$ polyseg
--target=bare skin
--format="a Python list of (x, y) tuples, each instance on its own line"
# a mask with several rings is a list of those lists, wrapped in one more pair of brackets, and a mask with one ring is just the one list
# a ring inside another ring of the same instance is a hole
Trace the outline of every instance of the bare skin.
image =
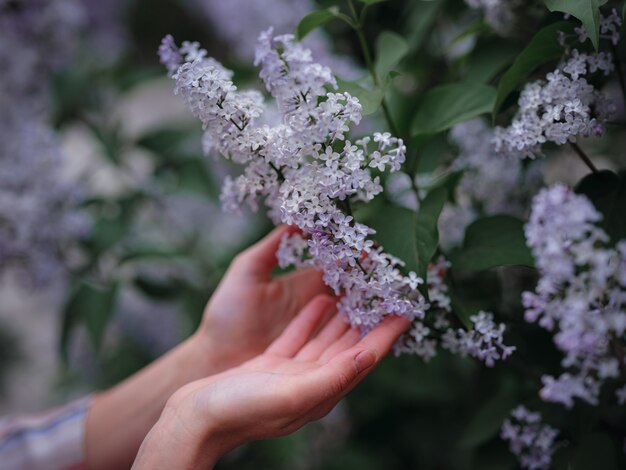
[(328, 320), (327, 311), (335, 300), (327, 296), (319, 296), (309, 303), (283, 333), (263, 354), (233, 369), (189, 384), (174, 394), (168, 402), (160, 419), (147, 436), (132, 469), (211, 469), (220, 457), (235, 447), (253, 440), (281, 436), (293, 432), (308, 422), (323, 417), (378, 364), (389, 351), (395, 341), (411, 324), (406, 318), (389, 318), (363, 338), (338, 317)]
[[(284, 226), (278, 228), (262, 240), (237, 256), (206, 308), (201, 326), (193, 336), (149, 366), (112, 389), (96, 395), (87, 417), (86, 434), (86, 460), (88, 468), (112, 470), (130, 467), (145, 436), (157, 421), (167, 401), (178, 389), (195, 380), (214, 375), (240, 364), (262, 353), (294, 317), (311, 299), (327, 291), (320, 274), (312, 270), (305, 270), (277, 277), (270, 275), (276, 264), (275, 254), (281, 237), (291, 229)], [(335, 313), (331, 304), (324, 314), (328, 317)]]

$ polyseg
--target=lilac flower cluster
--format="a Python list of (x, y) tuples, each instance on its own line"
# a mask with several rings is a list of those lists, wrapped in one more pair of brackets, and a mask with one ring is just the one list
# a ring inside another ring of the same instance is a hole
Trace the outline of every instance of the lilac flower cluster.
[(458, 354), (465, 356), (469, 355), (485, 363), (487, 367), (494, 367), (495, 361), (507, 359), (515, 350), (515, 347), (505, 345), (503, 337), (505, 329), (505, 324), (496, 324), (493, 319), (493, 314), (480, 311), (477, 315), (471, 316), (470, 320), (474, 325), (473, 329), (469, 330), (460, 329), (454, 330), (450, 329), (442, 336), (442, 347)]
[[(386, 314), (399, 314), (414, 318), (423, 317), (427, 303), (415, 288), (420, 281), (414, 274), (405, 277), (400, 270), (401, 262), (385, 252), (367, 238), (375, 232), (365, 225), (356, 223), (350, 213), (350, 204), (359, 201), (369, 201), (382, 191), (378, 176), (373, 175), (372, 169), (397, 171), (404, 160), (405, 147), (402, 140), (385, 133), (376, 133), (353, 143), (345, 138), (350, 126), (361, 120), (361, 106), (357, 99), (346, 93), (327, 92), (325, 87), (337, 88), (331, 70), (312, 61), (311, 52), (287, 35), (272, 37), (272, 30), (260, 35), (255, 62), (261, 66), (260, 76), (275, 99), (282, 117), (282, 123), (274, 127), (254, 125), (264, 110), (262, 94), (254, 91), (239, 92), (231, 80), (232, 74), (211, 58), (195, 44), (184, 43), (178, 54), (171, 38), (166, 38), (161, 48), (161, 57), (176, 81), (176, 92), (182, 95), (189, 108), (202, 122), (206, 131), (207, 146), (238, 163), (246, 165), (243, 174), (234, 180), (226, 180), (221, 197), (226, 209), (236, 209), (244, 203), (255, 209), (263, 198), (274, 221), (296, 225), (306, 234), (308, 255), (316, 267), (323, 269), (326, 283), (342, 294), (341, 308), (353, 324), (366, 329), (373, 328)], [(292, 261), (296, 255), (287, 251), (289, 247), (302, 248), (302, 241), (297, 239), (280, 249), (281, 262)]]
[(531, 195), (536, 193), (542, 183), (540, 164), (534, 163), (525, 169), (520, 160), (509, 156), (500, 156), (495, 152), (493, 141), (494, 132), (483, 119), (476, 119), (456, 125), (450, 133), (450, 139), (460, 150), (451, 167), (451, 171), (463, 171), (463, 175), (456, 189), (456, 204), (446, 204), (440, 218), (439, 225), (442, 246), (447, 248), (459, 245), (463, 239), (465, 228), (481, 214), (491, 215), (496, 214), (508, 214), (518, 216), (524, 216), (530, 201)]
[[(450, 301), (444, 279), (447, 263), (443, 258), (429, 268), (428, 279), (431, 301), (429, 305), (417, 288), (423, 281), (414, 272), (404, 273), (402, 261), (387, 253), (371, 239), (374, 229), (355, 221), (351, 213), (351, 204), (370, 201), (383, 190), (375, 171), (398, 171), (405, 158), (405, 147), (402, 140), (387, 133), (377, 133), (352, 142), (346, 138), (350, 128), (361, 120), (361, 104), (348, 93), (336, 93), (336, 83), (330, 69), (314, 62), (310, 51), (287, 35), (273, 37), (271, 30), (260, 35), (255, 61), (261, 67), (260, 76), (276, 102), (282, 121), (276, 125), (261, 124), (265, 107), (262, 94), (252, 91), (239, 91), (232, 81), (232, 73), (210, 58), (194, 43), (184, 43), (179, 50), (170, 36), (165, 38), (160, 49), (161, 59), (176, 82), (176, 92), (182, 96), (190, 110), (202, 121), (205, 131), (205, 148), (245, 166), (243, 174), (235, 179), (226, 179), (221, 198), (226, 209), (238, 210), (243, 204), (257, 210), (260, 201), (264, 201), (274, 222), (295, 225), (302, 231), (283, 238), (277, 253), (280, 266), (312, 266), (323, 271), (325, 283), (340, 295), (339, 308), (348, 321), (366, 333), (388, 315), (403, 315), (414, 321), (413, 330), (396, 345), (396, 352), (413, 352), (427, 359), (433, 356), (438, 342), (433, 334), (449, 327)], [(475, 343), (472, 353), (478, 356), (484, 347), (484, 358), (495, 358), (494, 343), (500, 341), (503, 328), (481, 319), (473, 336)], [(426, 311), (429, 307), (433, 314), (426, 318)]]
[(57, 139), (46, 121), (49, 109), (47, 86), (50, 73), (65, 64), (75, 47), (84, 23), (83, 11), (79, 2), (72, 0), (57, 1), (33, 0), (8, 1), (0, 0), (0, 68), (0, 101), (3, 107), (0, 117), (0, 230), (0, 273), (17, 272), (26, 283), (43, 285), (59, 279), (64, 272), (64, 253), (72, 241), (84, 234), (87, 222), (84, 214), (76, 209), (80, 193), (68, 182), (63, 180), (63, 160)]
[(27, 125), (10, 119), (0, 119), (3, 138), (0, 150), (0, 234), (0, 275), (10, 271), (16, 273), (28, 284), (45, 285), (57, 280), (65, 271), (64, 253), (74, 240), (85, 234), (88, 227), (88, 220), (83, 212), (78, 210), (79, 194), (70, 182), (65, 182), (60, 174), (61, 155), (56, 137), (46, 124), (32, 116)]
[(626, 241), (619, 242), (616, 248), (609, 247), (607, 234), (595, 224), (603, 217), (584, 196), (577, 195), (564, 185), (557, 184), (540, 192), (534, 200), (530, 219), (525, 229), (527, 241), (532, 250), (541, 276), (535, 291), (523, 293), (526, 320), (554, 332), (554, 343), (565, 355), (561, 365), (568, 370), (556, 378), (547, 375), (542, 378), (544, 386), (540, 393), (544, 400), (560, 403), (569, 408), (573, 406), (575, 397), (596, 405), (601, 386), (606, 379), (619, 377), (625, 367), (624, 358), (615, 356), (613, 346), (623, 344), (626, 327)]
[[(208, 18), (214, 30), (220, 38), (229, 43), (230, 48), (241, 60), (248, 61), (252, 59), (254, 50), (259, 34), (271, 26), (277, 34), (287, 34), (295, 31), (300, 19), (310, 12), (315, 10), (316, 6), (312, 0), (257, 0), (253, 1), (245, 0), (193, 0)], [(328, 37), (319, 29), (309, 34), (304, 40), (305, 46), (312, 50), (318, 62), (329, 67), (342, 76), (349, 78), (356, 78), (360, 73), (359, 69), (349, 57), (337, 55), (332, 52), (332, 44)]]
[(558, 435), (558, 430), (541, 423), (541, 415), (537, 412), (531, 412), (522, 405), (512, 411), (510, 419), (505, 420), (501, 429), (501, 438), (509, 443), (509, 448), (518, 458), (522, 468), (530, 470), (542, 470), (550, 468), (552, 457), (557, 447), (555, 440)]
[(541, 148), (544, 143), (551, 142), (562, 145), (568, 142), (575, 142), (577, 137), (601, 136), (604, 132), (606, 123), (615, 112), (615, 105), (607, 96), (593, 87), (587, 80), (589, 75), (599, 72), (608, 75), (614, 70), (612, 54), (602, 52), (591, 54), (581, 53), (574, 49), (569, 57), (562, 65), (547, 75), (545, 80), (539, 80), (526, 85), (520, 95), (518, 111), (509, 127), (496, 127), (493, 141), (497, 152), (503, 155), (510, 155), (522, 158), (542, 155)]

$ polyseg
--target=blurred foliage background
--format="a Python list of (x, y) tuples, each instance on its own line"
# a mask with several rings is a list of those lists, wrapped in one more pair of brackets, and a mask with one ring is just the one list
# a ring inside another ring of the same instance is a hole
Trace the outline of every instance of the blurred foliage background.
[[(64, 51), (65, 60), (46, 67), (42, 94), (36, 98), (46, 104), (33, 111), (54, 130), (62, 156), (63, 177), (80, 191), (80, 211), (90, 220), (76, 243), (61, 242), (57, 251), (65, 269), (39, 282), (5, 269), (0, 297), (0, 412), (32, 411), (114, 384), (143, 367), (193, 331), (212, 292), (233, 256), (271, 228), (263, 214), (224, 215), (219, 208), (219, 190), (223, 177), (238, 170), (226, 163), (201, 156), (201, 129), (172, 94), (172, 85), (157, 59), (156, 50), (163, 36), (199, 41), (210, 54), (235, 71), (239, 81), (261, 88), (248, 51), (243, 31), (254, 37), (273, 22), (291, 33), (305, 12), (341, 3), (330, 0), (261, 2), (248, 12), (240, 0), (229, 7), (226, 0), (76, 0), (65, 5), (80, 11), (75, 34), (54, 45), (46, 34), (29, 43), (30, 52), (45, 58)], [(516, 461), (498, 435), (502, 422), (519, 402), (527, 403), (567, 431), (571, 443), (561, 468), (594, 469), (625, 468), (620, 446), (626, 433), (624, 410), (577, 405), (571, 413), (558, 412), (538, 401), (537, 372), (512, 360), (488, 370), (469, 360), (442, 353), (428, 365), (415, 357), (390, 358), (328, 417), (287, 438), (251, 444), (232, 453), (219, 464), (219, 468), (374, 469), (515, 469)], [(549, 14), (539, 2), (526, 2), (515, 30), (503, 38), (462, 0), (391, 0), (373, 4), (365, 21), (365, 36), (372, 45), (386, 29), (400, 34), (409, 46), (401, 70), (385, 93), (401, 135), (410, 136), (414, 116), (429, 90), (438, 84), (459, 82), (494, 85), (541, 26), (563, 15)], [(520, 293), (534, 284), (536, 274), (531, 268), (507, 267), (489, 270), (469, 277), (459, 273), (454, 282), (472, 309), (490, 308), (511, 325), (511, 341), (529, 364), (541, 371), (558, 370), (559, 358), (550, 336), (523, 323)], [(330, 61), (350, 79), (366, 75), (357, 37), (342, 22), (329, 22), (317, 33)], [(409, 144), (409, 152), (422, 152), (415, 174), (426, 174), (454, 159), (455, 145), (442, 135), (423, 146)], [(591, 144), (605, 168), (623, 167), (624, 155), (608, 156), (606, 149), (624, 145), (624, 134), (613, 130), (604, 141)], [(569, 157), (556, 159), (545, 172), (574, 185), (586, 171), (583, 165)], [(16, 66), (22, 56), (18, 33), (2, 37), (3, 69)], [(9, 20), (24, 6), (20, 0), (0, 0), (0, 14)], [(378, 112), (363, 125), (382, 129), (385, 125)], [(23, 111), (23, 101), (2, 108), (17, 114)], [(517, 100), (515, 92), (502, 104), (505, 109)]]

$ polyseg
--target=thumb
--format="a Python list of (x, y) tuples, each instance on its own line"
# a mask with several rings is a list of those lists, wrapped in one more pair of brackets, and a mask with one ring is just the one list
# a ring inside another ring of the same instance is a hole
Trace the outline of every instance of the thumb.
[(276, 228), (262, 239), (238, 255), (232, 265), (232, 270), (242, 275), (252, 276), (262, 280), (270, 280), (272, 270), (276, 267), (277, 263), (276, 253), (284, 235), (291, 233), (297, 228), (285, 225), (282, 225)]

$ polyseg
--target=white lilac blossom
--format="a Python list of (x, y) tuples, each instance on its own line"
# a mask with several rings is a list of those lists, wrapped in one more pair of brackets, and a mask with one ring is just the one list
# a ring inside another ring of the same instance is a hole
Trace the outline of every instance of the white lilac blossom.
[(511, 412), (511, 418), (504, 421), (500, 435), (503, 440), (508, 441), (511, 452), (516, 455), (522, 468), (530, 470), (544, 470), (550, 468), (552, 457), (557, 447), (555, 441), (559, 431), (541, 422), (541, 413), (531, 412), (523, 406), (519, 406)]
[[(429, 305), (418, 289), (424, 281), (413, 272), (403, 273), (404, 263), (386, 252), (372, 240), (373, 229), (354, 220), (351, 214), (351, 204), (370, 201), (383, 190), (376, 172), (397, 172), (405, 159), (405, 147), (402, 140), (387, 133), (375, 133), (352, 142), (346, 137), (351, 127), (361, 120), (361, 104), (348, 93), (335, 93), (336, 83), (331, 70), (314, 62), (310, 52), (288, 35), (273, 37), (270, 30), (260, 36), (255, 62), (261, 66), (260, 75), (267, 89), (275, 99), (282, 118), (277, 125), (260, 124), (265, 107), (261, 94), (251, 91), (239, 91), (232, 81), (232, 74), (193, 43), (186, 43), (178, 50), (170, 36), (165, 39), (160, 49), (161, 59), (176, 82), (176, 92), (181, 95), (190, 109), (202, 122), (206, 133), (205, 148), (245, 166), (243, 174), (235, 179), (226, 179), (221, 198), (226, 209), (236, 210), (245, 204), (255, 210), (264, 201), (274, 222), (295, 225), (302, 232), (283, 237), (277, 255), (280, 266), (312, 266), (323, 271), (324, 281), (340, 296), (339, 308), (342, 315), (354, 326), (366, 333), (388, 315), (404, 315), (415, 323), (413, 329), (396, 347), (396, 352), (413, 352), (427, 359), (433, 355), (437, 342), (428, 335), (428, 328), (444, 331), (450, 324), (443, 316), (451, 311), (444, 277), (448, 264), (442, 258), (428, 269)], [(485, 348), (485, 357), (495, 358), (492, 339), (476, 340), (474, 354)], [(481, 320), (475, 333), (501, 339)], [(428, 307), (433, 314), (426, 318)]]
[(442, 247), (449, 248), (459, 245), (463, 239), (465, 228), (481, 214), (489, 215), (506, 214), (524, 217), (532, 195), (538, 190), (542, 183), (540, 163), (534, 163), (525, 168), (519, 159), (508, 156), (501, 156), (496, 153), (492, 141), (494, 132), (483, 119), (476, 119), (456, 125), (450, 133), (450, 139), (459, 149), (458, 155), (451, 166), (451, 171), (462, 171), (463, 175), (457, 186), (455, 204), (447, 203), (439, 219), (439, 229)]
[(469, 7), (480, 10), (484, 13), (485, 20), (499, 35), (508, 35), (512, 30), (515, 23), (516, 9), (524, 4), (524, 0), (465, 0)]
[[(259, 33), (272, 27), (276, 34), (285, 34), (292, 33), (296, 28), (302, 17), (317, 8), (313, 0), (194, 0), (194, 2), (207, 17), (218, 37), (227, 42), (238, 58), (244, 61), (252, 60)], [(332, 42), (320, 29), (312, 32), (303, 40), (303, 44), (312, 51), (318, 62), (333, 69), (338, 74), (347, 78), (356, 78), (362, 73), (348, 56), (337, 55), (332, 52)]]
[(596, 405), (602, 383), (608, 378), (617, 378), (625, 366), (622, 358), (613, 355), (613, 345), (622, 343), (626, 329), (626, 241), (619, 242), (616, 248), (610, 248), (608, 235), (595, 224), (603, 218), (586, 197), (577, 195), (564, 185), (557, 184), (541, 191), (534, 199), (530, 219), (525, 229), (527, 242), (533, 253), (540, 276), (535, 292), (524, 292), (523, 297), (526, 321), (533, 322), (554, 333), (554, 343), (564, 354), (562, 365), (567, 371), (556, 378), (549, 376), (543, 377), (543, 388), (540, 393), (543, 400), (561, 403), (567, 407), (573, 407), (575, 397)]
[[(606, 123), (616, 113), (616, 107), (612, 100), (602, 92), (595, 89), (588, 79), (594, 74), (602, 74), (608, 76), (614, 69), (613, 57), (610, 53), (600, 52), (588, 54), (572, 48), (558, 68), (547, 74), (545, 80), (540, 80), (527, 84), (522, 91), (518, 103), (519, 108), (510, 125), (505, 128), (497, 127), (493, 141), (497, 152), (503, 155), (509, 155), (521, 158), (541, 156), (543, 143), (551, 142), (562, 145), (568, 142), (576, 142), (578, 137), (600, 136), (604, 134)], [(614, 42), (619, 40), (617, 25), (622, 22), (615, 13), (609, 18), (602, 18), (603, 30)]]

